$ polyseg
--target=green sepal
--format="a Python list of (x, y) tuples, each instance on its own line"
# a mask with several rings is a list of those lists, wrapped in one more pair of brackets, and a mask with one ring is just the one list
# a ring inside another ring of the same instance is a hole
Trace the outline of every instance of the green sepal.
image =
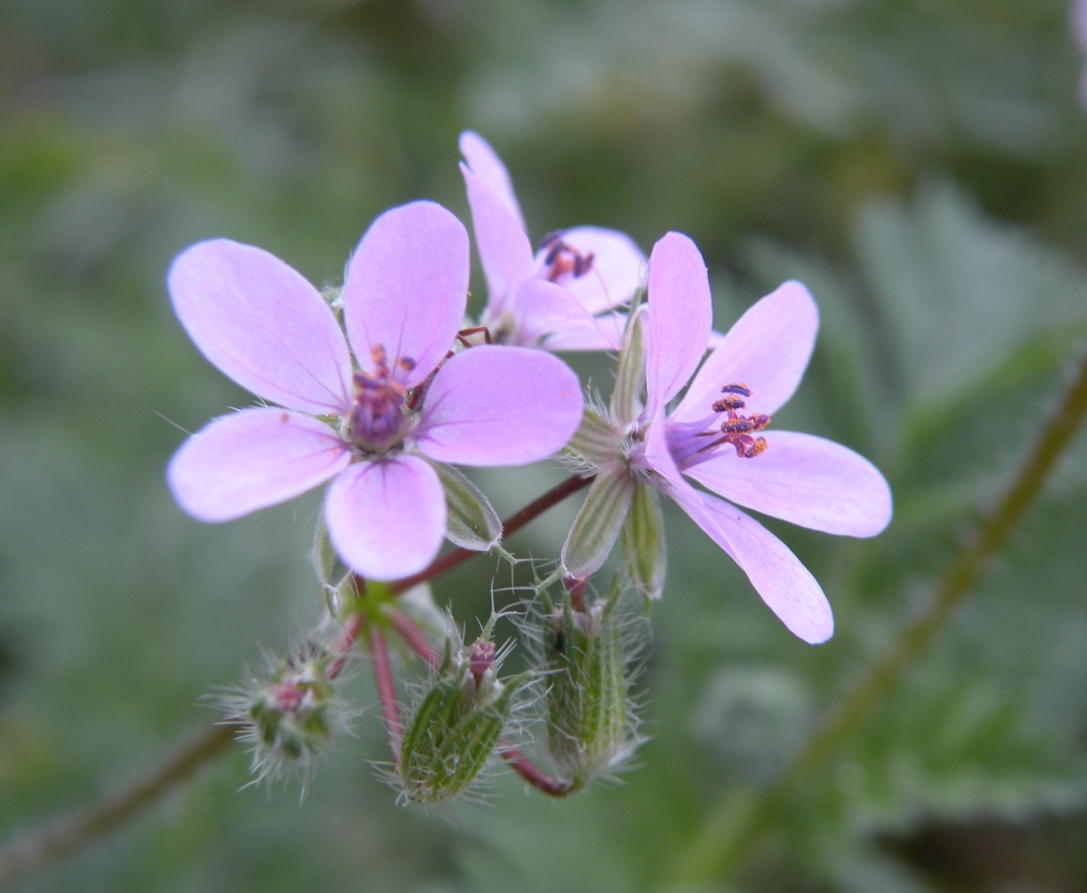
[(663, 517), (659, 495), (656, 488), (639, 483), (634, 489), (633, 498), (622, 529), (624, 560), (628, 576), (633, 586), (649, 599), (661, 598), (665, 579), (667, 562)]
[(598, 470), (605, 468), (620, 458), (623, 435), (607, 416), (588, 405), (584, 408), (581, 422), (577, 430), (564, 449), (568, 455)]
[(624, 427), (635, 421), (643, 408), (641, 397), (644, 387), (646, 370), (644, 326), (641, 321), (647, 310), (636, 305), (642, 292), (638, 292), (629, 313), (617, 365), (616, 380), (610, 403), (611, 416), (617, 424)]
[(563, 547), (561, 557), (564, 574), (581, 578), (588, 577), (603, 565), (616, 541), (631, 503), (635, 485), (623, 468), (614, 468), (600, 474), (592, 484)]
[(445, 494), (447, 509), (447, 526), (446, 535), (456, 546), (475, 551), (485, 551), (498, 544), (501, 539), (502, 523), (498, 515), (482, 492), (465, 476), (448, 464), (434, 462), (432, 466), (438, 474)]

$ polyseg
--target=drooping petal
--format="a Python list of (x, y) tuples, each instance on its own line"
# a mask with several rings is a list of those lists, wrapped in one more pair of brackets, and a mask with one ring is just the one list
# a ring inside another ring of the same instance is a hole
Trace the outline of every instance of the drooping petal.
[(527, 231), (519, 205), (515, 195), (507, 168), (493, 149), (482, 137), (471, 131), (464, 131), (459, 137), (459, 149), (469, 169), (499, 200), (511, 213), (522, 231)]
[(527, 348), (484, 345), (465, 350), (445, 362), (427, 391), (419, 425), (412, 434), (421, 452), (438, 461), (477, 466), (516, 465), (541, 460), (561, 448), (577, 429), (582, 414), (582, 400), (578, 378), (562, 361), (545, 352)]
[(199, 242), (182, 252), (172, 263), (167, 280), (175, 312), (197, 347), (220, 370), (257, 396), (287, 407), (316, 414), (342, 412), (350, 403), (351, 364), (346, 342), (332, 312), (315, 288), (292, 268), (265, 250), (224, 239)]
[(488, 308), (491, 315), (497, 315), (508, 309), (518, 284), (532, 276), (533, 265), (531, 244), (522, 224), (496, 193), (462, 163), (461, 168), (465, 181), (477, 247), (488, 288)]
[(168, 466), (167, 477), (170, 488), (181, 507), (198, 519), (207, 522), (227, 521), (294, 497), (322, 483), (347, 466), (351, 458), (348, 447), (328, 424), (295, 412), (274, 408), (252, 408), (215, 420), (188, 439), (176, 453)]
[(772, 414), (792, 396), (800, 382), (813, 350), (818, 326), (818, 312), (814, 301), (805, 287), (799, 282), (789, 281), (750, 307), (730, 330), (699, 371), (673, 416), (677, 422), (705, 418), (724, 385), (743, 383), (753, 392), (747, 406), (754, 412)]
[(379, 216), (365, 233), (348, 264), (343, 293), (343, 304), (348, 336), (360, 366), (372, 369), (371, 348), (382, 344), (392, 365), (399, 359), (412, 359), (414, 368), (404, 381), (410, 387), (424, 380), (449, 350), (465, 314), (469, 269), (469, 249), (467, 231), (451, 213), (436, 203), (421, 201), (394, 208)]
[(829, 605), (818, 582), (789, 549), (759, 523), (724, 501), (698, 491), (683, 479), (668, 450), (661, 411), (658, 411), (646, 434), (646, 459), (661, 478), (661, 487), (743, 570), (762, 599), (790, 631), (805, 641), (814, 644), (825, 641), (833, 634), (833, 616)]
[[(605, 228), (581, 226), (561, 232), (562, 242), (585, 259), (592, 258), (588, 268), (581, 276), (575, 276), (569, 271), (554, 281), (570, 290), (592, 315), (599, 314), (628, 302), (645, 278), (647, 261), (644, 253), (625, 233)], [(544, 248), (537, 252), (535, 259), (536, 266), (546, 275), (547, 271), (545, 262), (550, 249)]]
[(891, 493), (886, 481), (873, 465), (854, 451), (827, 439), (796, 432), (769, 431), (764, 434), (768, 444), (766, 451), (752, 459), (738, 458), (731, 449), (719, 450), (712, 459), (687, 469), (685, 473), (723, 497), (751, 509), (809, 528), (833, 534), (866, 537), (877, 535), (889, 523), (892, 511)]
[(712, 322), (712, 308), (707, 270), (701, 254), (693, 242), (683, 234), (670, 232), (657, 242), (651, 254), (648, 273), (648, 323), (646, 380), (647, 394), (647, 410), (652, 414), (671, 399), (688, 381), (705, 353)]
[(436, 555), (443, 540), (446, 523), (445, 497), (437, 473), (426, 461), (416, 456), (401, 455), (394, 458), (358, 462), (340, 474), (329, 488), (324, 509), (329, 536), (336, 550), (345, 563), (359, 574), (374, 580), (392, 580), (421, 571)]

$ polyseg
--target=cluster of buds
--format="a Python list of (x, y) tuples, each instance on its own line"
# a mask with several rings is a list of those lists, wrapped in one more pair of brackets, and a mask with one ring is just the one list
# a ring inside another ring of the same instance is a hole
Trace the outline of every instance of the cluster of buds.
[(221, 699), (226, 722), (241, 727), (237, 738), (252, 745), (251, 770), (255, 780), (274, 780), (297, 776), (305, 783), (312, 774), (317, 757), (335, 737), (348, 730), (354, 711), (338, 693), (329, 669), (336, 663), (329, 650), (313, 642), (305, 642), (294, 654), (279, 660), (269, 659), (266, 671), (251, 678), (248, 683), (224, 695)]

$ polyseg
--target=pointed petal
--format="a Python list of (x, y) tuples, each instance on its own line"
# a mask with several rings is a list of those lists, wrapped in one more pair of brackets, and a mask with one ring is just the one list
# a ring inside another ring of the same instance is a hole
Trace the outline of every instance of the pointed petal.
[(818, 310), (810, 294), (801, 283), (790, 280), (749, 308), (728, 333), (700, 370), (673, 416), (676, 421), (697, 420), (709, 414), (711, 405), (720, 395), (720, 387), (744, 382), (753, 394), (747, 405), (755, 412), (772, 414), (792, 396), (800, 382), (813, 350), (818, 326)]
[(493, 149), (482, 137), (471, 131), (464, 131), (459, 137), (459, 148), (468, 168), (496, 197), (510, 212), (522, 231), (527, 231), (521, 211), (515, 195), (507, 168)]
[(294, 497), (322, 483), (347, 466), (351, 458), (349, 450), (334, 430), (324, 423), (305, 415), (276, 408), (253, 408), (215, 420), (188, 439), (176, 453), (168, 466), (167, 480), (174, 497), (184, 510), (200, 520), (210, 522), (226, 521)]
[(443, 540), (446, 522), (446, 509), (444, 495), (437, 473), (425, 460), (415, 456), (403, 455), (374, 462), (358, 462), (339, 475), (330, 487), (325, 502), (325, 518), (330, 539), (345, 563), (364, 577), (376, 580), (397, 579), (420, 571), (436, 556)]
[(730, 450), (720, 450), (714, 458), (687, 469), (685, 473), (726, 499), (771, 516), (826, 533), (863, 537), (874, 536), (883, 530), (891, 520), (892, 502), (890, 490), (884, 477), (870, 462), (851, 450), (830, 440), (797, 432), (769, 431), (764, 434), (768, 444), (766, 451), (752, 459), (740, 459)]
[(488, 308), (490, 315), (498, 315), (507, 310), (519, 283), (531, 277), (533, 269), (532, 250), (526, 231), (518, 219), (493, 191), (462, 163), (461, 168), (465, 181), (477, 248), (488, 289)]
[(616, 469), (599, 474), (592, 484), (561, 551), (561, 558), (564, 575), (586, 578), (602, 566), (613, 548), (625, 521), (636, 489), (635, 483), (623, 469)]
[(346, 342), (332, 312), (315, 288), (287, 264), (259, 248), (223, 239), (195, 243), (173, 261), (167, 278), (168, 287), (177, 316), (200, 351), (225, 374), (257, 396), (287, 407), (316, 414), (341, 413), (350, 403), (351, 364)]
[(659, 412), (647, 433), (647, 458), (663, 480), (661, 489), (675, 501), (743, 570), (762, 599), (792, 633), (812, 644), (823, 642), (833, 634), (833, 619), (831, 609), (817, 581), (789, 549), (756, 521), (722, 500), (699, 492), (683, 479), (668, 453), (662, 420)]
[(582, 411), (582, 400), (578, 378), (562, 361), (543, 351), (526, 348), (485, 345), (468, 349), (447, 360), (432, 382), (426, 396), (420, 423), (413, 433), (420, 452), (438, 461), (478, 466), (517, 465), (544, 459), (565, 445), (579, 425)]
[[(576, 277), (571, 273), (564, 274), (554, 281), (570, 290), (593, 316), (627, 303), (644, 281), (647, 263), (645, 255), (629, 236), (619, 231), (589, 226), (580, 226), (561, 232), (562, 241), (584, 258), (592, 258), (591, 264), (586, 272)], [(536, 253), (535, 267), (546, 277), (545, 261), (549, 249), (542, 249)]]
[(429, 375), (449, 349), (462, 322), (466, 306), (469, 269), (468, 235), (462, 224), (447, 210), (432, 202), (420, 201), (389, 210), (376, 219), (363, 237), (348, 264), (343, 292), (343, 304), (348, 336), (360, 366), (371, 368), (371, 349), (378, 344), (384, 347), (391, 365), (398, 359), (411, 359), (416, 364), (406, 379), (407, 386), (417, 385)]
[(647, 302), (649, 316), (648, 323), (646, 384), (647, 388), (647, 410), (654, 415), (657, 408), (666, 404), (688, 382), (705, 352), (712, 323), (712, 307), (707, 271), (701, 255), (694, 243), (684, 235), (673, 232), (665, 235), (654, 247), (649, 264)]

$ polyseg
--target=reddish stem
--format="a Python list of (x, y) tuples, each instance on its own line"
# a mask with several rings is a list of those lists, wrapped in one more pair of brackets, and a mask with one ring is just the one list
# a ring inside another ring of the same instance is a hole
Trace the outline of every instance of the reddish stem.
[(545, 794), (555, 797), (563, 797), (572, 792), (572, 786), (569, 782), (553, 777), (541, 769), (516, 748), (508, 747), (500, 749), (501, 757), (527, 782)]
[[(513, 515), (503, 523), (502, 534), (503, 539), (510, 535), (568, 496), (589, 485), (594, 478), (593, 474), (588, 476), (575, 475), (556, 486)], [(387, 584), (391, 593), (398, 594), (448, 571), (481, 552), (461, 548), (457, 548), (437, 558), (426, 568), (418, 573)]]
[(328, 677), (335, 680), (341, 673), (346, 662), (347, 656), (354, 646), (356, 642), (364, 624), (364, 616), (360, 613), (354, 613), (346, 620), (333, 648), (338, 655), (329, 666)]
[(385, 616), (392, 624), (397, 632), (413, 652), (432, 668), (438, 667), (441, 662), (441, 656), (410, 617), (394, 607), (389, 606), (384, 609)]
[(375, 680), (379, 695), (382, 715), (394, 761), (398, 761), (400, 745), (403, 735), (403, 730), (389, 658), (387, 647), (384, 637), (374, 624), (370, 624), (368, 628), (371, 656)]

